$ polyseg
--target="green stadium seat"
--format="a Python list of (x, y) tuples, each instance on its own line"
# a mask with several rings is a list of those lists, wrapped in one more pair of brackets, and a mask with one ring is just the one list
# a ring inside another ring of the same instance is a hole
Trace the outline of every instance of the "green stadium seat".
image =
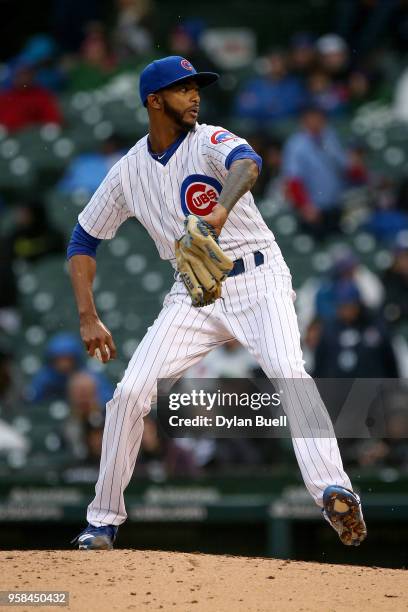
[(9, 192), (23, 194), (31, 194), (38, 177), (31, 163), (31, 158), (19, 156), (10, 160), (0, 159), (0, 189), (7, 194)]
[(40, 351), (34, 352), (28, 352), (24, 345), (20, 345), (19, 348), (18, 353), (16, 353), (20, 355), (20, 367), (23, 373), (27, 378), (31, 378), (41, 367), (43, 362), (42, 358), (42, 354)]
[(11, 422), (12, 426), (20, 433), (24, 435), (29, 434), (31, 431), (33, 426), (32, 422), (32, 418), (24, 414), (19, 415), (14, 417)]
[(52, 453), (60, 451), (63, 449), (63, 441), (62, 436), (58, 429), (53, 424), (47, 423), (45, 424), (35, 424), (30, 432), (31, 452), (40, 451), (48, 453)]
[(0, 158), (5, 160), (9, 160), (15, 158), (20, 152), (20, 144), (16, 138), (11, 138), (11, 137), (3, 140), (0, 145)]
[(377, 250), (373, 258), (374, 268), (377, 272), (381, 273), (391, 265), (393, 257), (391, 252), (389, 250), (382, 248), (384, 249)]
[(55, 400), (50, 402), (48, 408), (48, 414), (51, 419), (58, 421), (63, 421), (70, 416), (70, 408), (68, 404), (64, 401), (60, 400)]
[(19, 470), (24, 469), (28, 462), (28, 456), (26, 452), (16, 450), (8, 452), (5, 459), (8, 467), (14, 470)]
[(313, 269), (316, 273), (320, 274), (324, 274), (328, 272), (331, 266), (332, 260), (331, 256), (327, 250), (321, 250), (323, 251), (318, 251), (313, 254), (312, 259), (312, 263)]
[[(66, 268), (66, 263), (62, 257), (53, 257), (28, 266), (19, 279), (19, 286), (23, 288), (23, 294), (21, 298), (21, 309), (27, 330), (34, 326), (34, 336), (39, 333), (35, 328), (39, 327), (43, 330), (47, 337), (51, 334), (62, 329), (76, 329), (78, 324), (74, 298)], [(40, 349), (41, 344), (36, 345), (32, 335), (24, 339), (32, 356)], [(28, 360), (27, 373), (34, 367)]]
[(39, 326), (31, 326), (26, 329), (25, 334), (26, 341), (31, 345), (36, 346), (40, 345), (44, 342), (45, 336), (45, 331)]
[(50, 220), (60, 229), (64, 232), (67, 238), (71, 236), (72, 230), (76, 223), (78, 215), (89, 199), (92, 195), (82, 190), (72, 194), (62, 194), (56, 188), (46, 194), (45, 201)]
[(365, 232), (358, 232), (353, 238), (353, 242), (355, 249), (358, 253), (364, 254), (368, 254), (372, 253), (375, 249), (376, 245), (376, 241), (374, 237), (370, 234)]
[(34, 128), (22, 131), (18, 136), (18, 141), (21, 149), (28, 158), (37, 172), (41, 172), (42, 176), (42, 180), (48, 179), (48, 175), (53, 180), (61, 172), (69, 157), (73, 155), (75, 148), (72, 142), (66, 137), (58, 126), (48, 125), (41, 128)]
[(279, 215), (275, 217), (273, 227), (274, 225), (274, 230), (277, 236), (293, 236), (296, 232), (298, 228), (298, 223), (296, 218), (294, 214), (288, 212)]
[(310, 253), (314, 250), (315, 246), (313, 238), (305, 234), (299, 234), (293, 238), (293, 247), (295, 251), (302, 254), (306, 254)]

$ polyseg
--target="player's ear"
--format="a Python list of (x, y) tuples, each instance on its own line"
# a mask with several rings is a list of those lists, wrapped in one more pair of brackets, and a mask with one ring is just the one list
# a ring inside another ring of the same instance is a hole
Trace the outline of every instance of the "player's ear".
[(151, 93), (153, 94), (149, 94), (147, 99), (149, 107), (156, 110), (160, 110), (162, 107), (162, 98), (160, 94), (158, 93)]

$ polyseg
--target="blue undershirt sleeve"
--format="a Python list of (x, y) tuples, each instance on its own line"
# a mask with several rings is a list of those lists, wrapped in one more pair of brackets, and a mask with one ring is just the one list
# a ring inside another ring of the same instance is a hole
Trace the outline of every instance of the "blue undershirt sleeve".
[(252, 159), (257, 163), (260, 174), (262, 167), (262, 158), (254, 151), (250, 145), (246, 144), (242, 144), (232, 150), (228, 155), (225, 160), (225, 166), (228, 171), (233, 162), (239, 159)]
[(96, 251), (101, 240), (92, 236), (85, 231), (79, 223), (77, 223), (73, 230), (71, 238), (67, 248), (67, 259), (69, 259), (75, 255), (82, 254), (90, 256), (94, 258), (96, 257)]

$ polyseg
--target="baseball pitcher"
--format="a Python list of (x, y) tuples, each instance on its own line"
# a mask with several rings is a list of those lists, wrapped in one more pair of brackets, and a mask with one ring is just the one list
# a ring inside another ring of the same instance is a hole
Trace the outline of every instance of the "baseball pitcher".
[[(95, 496), (87, 510), (88, 527), (75, 539), (81, 549), (112, 549), (120, 525), (127, 519), (124, 492), (132, 476), (143, 433), (143, 421), (156, 397), (158, 378), (177, 378), (216, 346), (236, 338), (256, 359), (268, 377), (284, 384), (291, 379), (310, 379), (304, 368), (290, 272), (272, 233), (263, 220), (250, 191), (261, 170), (262, 160), (245, 140), (221, 127), (198, 123), (201, 90), (218, 79), (217, 73), (197, 72), (186, 58), (172, 56), (150, 63), (140, 75), (140, 96), (149, 116), (149, 130), (110, 171), (80, 215), (68, 248), (69, 267), (79, 313), (81, 335), (90, 356), (97, 356), (104, 362), (116, 357), (116, 349), (112, 335), (99, 317), (95, 307), (92, 288), (96, 270), (96, 251), (100, 241), (113, 238), (121, 224), (133, 216), (144, 226), (156, 244), (160, 257), (169, 261), (177, 273), (175, 283), (165, 298), (162, 310), (138, 346), (107, 407), (99, 475)], [(297, 393), (290, 393), (284, 408), (291, 428), (294, 450), (306, 487), (345, 545), (358, 545), (367, 535), (359, 500), (344, 469), (330, 419), (312, 380), (314, 390), (313, 395), (301, 400)], [(327, 423), (328, 436), (313, 435), (313, 421)]]

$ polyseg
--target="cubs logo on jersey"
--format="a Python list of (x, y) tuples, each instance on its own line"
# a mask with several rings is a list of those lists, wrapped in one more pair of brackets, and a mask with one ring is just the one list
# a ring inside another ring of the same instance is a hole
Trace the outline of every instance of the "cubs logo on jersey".
[(219, 144), (232, 140), (236, 140), (238, 137), (234, 134), (226, 130), (222, 129), (223, 130), (218, 130), (212, 134), (210, 139), (212, 144)]
[(187, 177), (183, 182), (181, 186), (181, 203), (182, 209), (185, 215), (193, 214), (199, 216), (204, 216), (209, 214), (217, 203), (222, 189), (221, 183), (213, 177), (196, 174)]

